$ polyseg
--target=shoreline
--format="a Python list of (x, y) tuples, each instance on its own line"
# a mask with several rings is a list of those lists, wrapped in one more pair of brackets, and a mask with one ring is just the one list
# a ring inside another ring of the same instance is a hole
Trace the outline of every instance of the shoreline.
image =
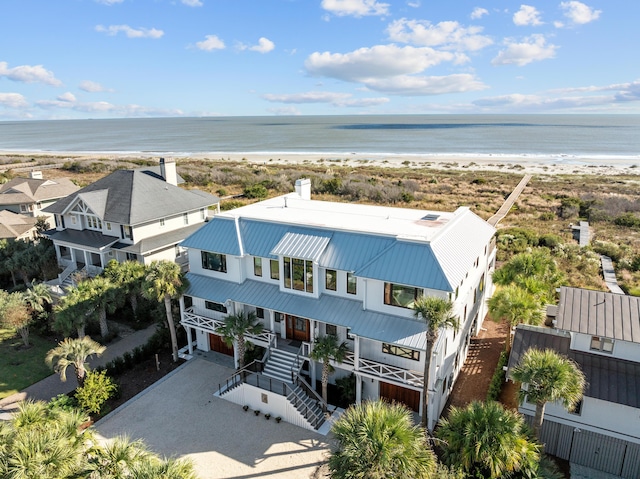
[[(0, 150), (0, 160), (13, 160), (21, 158), (35, 158), (40, 161), (49, 160), (54, 163), (69, 161), (107, 160), (150, 160), (162, 157), (175, 159), (178, 163), (191, 160), (214, 161), (245, 162), (252, 165), (288, 165), (343, 166), (356, 168), (360, 166), (371, 166), (397, 168), (445, 170), (500, 171), (547, 175), (562, 174), (617, 175), (623, 174), (640, 175), (640, 156), (627, 158), (579, 157), (568, 155), (519, 155), (497, 154), (477, 155), (455, 154), (429, 154), (358, 153), (250, 152), (204, 152), (182, 153), (160, 152), (132, 152), (34, 151)], [(0, 166), (10, 166), (10, 162)]]

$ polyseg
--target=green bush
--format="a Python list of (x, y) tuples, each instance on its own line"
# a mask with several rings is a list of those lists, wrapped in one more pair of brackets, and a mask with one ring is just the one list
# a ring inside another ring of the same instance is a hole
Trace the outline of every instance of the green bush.
[(264, 185), (260, 184), (254, 184), (244, 188), (243, 194), (250, 199), (265, 199), (268, 195), (268, 190)]
[(546, 247), (550, 249), (554, 249), (564, 242), (560, 236), (554, 234), (548, 233), (549, 234), (544, 234), (540, 236), (538, 242), (538, 246)]
[(629, 227), (631, 228), (640, 229), (640, 218), (633, 213), (629, 212), (621, 214), (614, 219), (614, 223), (619, 226)]
[(608, 242), (596, 241), (593, 244), (593, 249), (596, 253), (610, 257), (614, 262), (617, 262), (623, 257), (624, 253), (620, 246), (616, 244)]
[(488, 390), (487, 397), (487, 401), (497, 401), (499, 397), (503, 387), (505, 380), (505, 372), (503, 368), (507, 363), (508, 359), (508, 355), (506, 351), (502, 351), (500, 354), (499, 360), (495, 370)]
[(116, 394), (117, 386), (109, 376), (107, 376), (106, 371), (96, 372), (88, 370), (83, 387), (76, 390), (75, 397), (80, 407), (86, 411), (93, 414), (101, 414), (105, 402)]
[(51, 410), (56, 410), (73, 411), (77, 408), (78, 404), (76, 399), (65, 394), (60, 394), (53, 398), (47, 403), (47, 407)]

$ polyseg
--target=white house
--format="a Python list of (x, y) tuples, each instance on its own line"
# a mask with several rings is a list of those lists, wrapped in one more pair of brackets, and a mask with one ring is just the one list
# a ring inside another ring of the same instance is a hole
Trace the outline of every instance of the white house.
[[(547, 404), (541, 436), (546, 452), (575, 463), (629, 479), (640, 477), (640, 297), (574, 288), (564, 287), (560, 291), (560, 301), (550, 327), (517, 326), (508, 367), (510, 371), (529, 348), (552, 349), (574, 360), (585, 374), (587, 385), (583, 400), (575, 410), (568, 411), (558, 404)], [(531, 421), (536, 407), (526, 401), (519, 409)]]
[(119, 261), (134, 260), (147, 264), (154, 260), (187, 261), (184, 252), (177, 244), (203, 225), (207, 219), (207, 209), (219, 203), (218, 197), (196, 190), (187, 190), (177, 186), (181, 178), (177, 175), (175, 161), (161, 159), (159, 167), (150, 167), (131, 170), (118, 170), (47, 207), (44, 211), (55, 215), (55, 230), (47, 231), (47, 236), (53, 241), (60, 266), (70, 270), (86, 268), (90, 275), (101, 271), (110, 260), (115, 259)]
[[(307, 359), (315, 338), (331, 333), (347, 344), (349, 352), (345, 361), (335, 366), (331, 381), (354, 372), (356, 380), (356, 402), (382, 397), (401, 402), (421, 413), (424, 363), (428, 360), (434, 381), (430, 386), (432, 400), (428, 407), (433, 429), (467, 353), (470, 338), (478, 332), (486, 312), (486, 299), (493, 290), (491, 279), (495, 258), (494, 228), (464, 207), (451, 213), (310, 200), (310, 180), (297, 180), (296, 192), (222, 213), (181, 244), (189, 250), (190, 271), (188, 275), (190, 285), (183, 298), (181, 322), (188, 332), (189, 348), (235, 354), (222, 340), (219, 329), (228, 314), (255, 313), (266, 330), (249, 340), (267, 350), (257, 373), (237, 375), (221, 388), (224, 398), (270, 412), (302, 426), (318, 427), (324, 418), (313, 406), (319, 400), (308, 383), (315, 385), (322, 367)], [(424, 322), (414, 318), (412, 304), (421, 294), (450, 298), (460, 319), (459, 331), (445, 330), (440, 335), (431, 358), (425, 358), (426, 330)]]

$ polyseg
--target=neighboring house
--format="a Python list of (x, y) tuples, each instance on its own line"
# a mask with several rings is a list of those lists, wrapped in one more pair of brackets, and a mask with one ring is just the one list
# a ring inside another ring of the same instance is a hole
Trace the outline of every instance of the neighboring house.
[(32, 240), (37, 239), (37, 231), (36, 224), (38, 220), (36, 218), (14, 213), (14, 212), (6, 210), (0, 210), (0, 239), (9, 239)]
[[(279, 416), (300, 426), (318, 428), (325, 417), (310, 405), (318, 400), (305, 381), (315, 385), (320, 378), (321, 365), (308, 360), (315, 337), (335, 334), (350, 350), (343, 364), (332, 363), (336, 370), (330, 381), (354, 373), (356, 381), (356, 402), (383, 397), (404, 403), (416, 412), (422, 411), (423, 371), (427, 359), (435, 382), (428, 387), (434, 392), (429, 407), (431, 429), (436, 423), (467, 354), (470, 337), (478, 333), (486, 312), (486, 300), (493, 290), (491, 279), (495, 258), (494, 228), (465, 207), (451, 213), (310, 200), (310, 180), (297, 180), (296, 192), (222, 213), (181, 244), (189, 249), (190, 268), (189, 287), (182, 300), (182, 324), (188, 332), (189, 349), (236, 354), (222, 340), (220, 329), (227, 315), (255, 313), (265, 328), (262, 334), (249, 337), (250, 342), (267, 349), (266, 363), (261, 374), (238, 375), (231, 381), (244, 383), (223, 393), (226, 399)], [(431, 358), (426, 358), (426, 323), (414, 318), (413, 303), (421, 294), (451, 299), (460, 322), (459, 331), (447, 330), (441, 333)]]
[[(510, 371), (529, 348), (552, 349), (574, 360), (585, 374), (587, 385), (582, 402), (571, 413), (558, 404), (547, 404), (541, 436), (546, 452), (575, 463), (629, 479), (640, 477), (640, 297), (565, 287), (560, 289), (560, 300), (555, 317), (550, 317), (552, 327), (517, 326), (508, 367)], [(536, 407), (526, 401), (519, 409), (531, 421)]]
[(159, 167), (150, 167), (131, 170), (118, 170), (48, 207), (45, 211), (54, 215), (56, 228), (45, 233), (53, 241), (60, 266), (70, 269), (86, 268), (90, 275), (101, 271), (110, 260), (115, 259), (119, 261), (134, 260), (147, 264), (154, 260), (164, 260), (186, 262), (185, 252), (178, 245), (182, 240), (202, 226), (208, 217), (207, 208), (218, 204), (219, 198), (197, 190), (187, 190), (177, 186), (179, 179), (174, 162), (161, 160)]
[(33, 217), (46, 216), (49, 220), (52, 214), (42, 211), (47, 207), (59, 200), (79, 190), (79, 187), (66, 178), (44, 180), (41, 171), (32, 171), (29, 178), (14, 178), (0, 186), (0, 209), (22, 214)]

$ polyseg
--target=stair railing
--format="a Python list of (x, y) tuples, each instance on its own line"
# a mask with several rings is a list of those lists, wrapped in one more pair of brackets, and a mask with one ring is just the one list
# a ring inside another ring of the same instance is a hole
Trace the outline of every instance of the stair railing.
[(305, 379), (298, 375), (294, 383), (301, 387), (304, 392), (319, 405), (324, 413), (326, 413), (328, 406), (324, 400), (309, 384)]

